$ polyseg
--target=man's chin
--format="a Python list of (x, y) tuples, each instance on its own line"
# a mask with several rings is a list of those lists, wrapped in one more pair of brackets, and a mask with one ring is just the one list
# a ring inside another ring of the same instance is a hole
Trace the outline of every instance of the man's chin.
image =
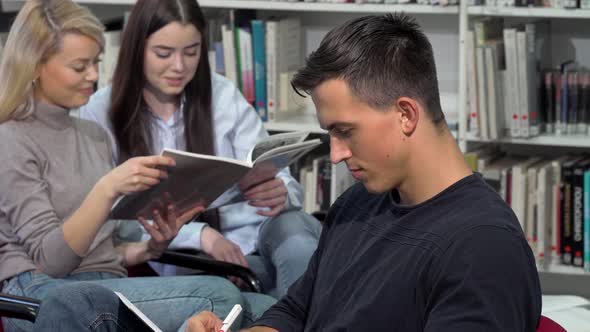
[(363, 181), (363, 184), (366, 190), (371, 193), (374, 194), (379, 194), (387, 192), (391, 189), (387, 188), (386, 188), (382, 185), (377, 184), (366, 181)]

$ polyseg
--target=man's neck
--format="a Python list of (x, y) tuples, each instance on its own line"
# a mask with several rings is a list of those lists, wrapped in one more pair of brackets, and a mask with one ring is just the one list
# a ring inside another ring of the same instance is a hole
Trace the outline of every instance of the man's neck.
[(445, 128), (444, 132), (440, 132), (434, 131), (425, 136), (419, 141), (414, 142), (414, 147), (410, 154), (411, 158), (408, 162), (408, 170), (407, 175), (398, 189), (400, 194), (401, 203), (405, 205), (415, 205), (423, 202), (435, 196), (460, 180), (473, 173), (465, 162), (462, 154), (450, 132)]

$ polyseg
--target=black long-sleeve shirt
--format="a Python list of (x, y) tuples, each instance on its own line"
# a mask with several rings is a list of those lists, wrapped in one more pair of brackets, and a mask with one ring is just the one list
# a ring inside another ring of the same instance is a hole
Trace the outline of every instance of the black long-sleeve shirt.
[(301, 331), (535, 331), (541, 313), (541, 291), (533, 255), (514, 213), (488, 185), (475, 173), (461, 180), (426, 202), (410, 207), (397, 204), (397, 192), (377, 195), (368, 193), (361, 184), (356, 185), (339, 198), (330, 210), (324, 227), (319, 246), (303, 276), (290, 288), (288, 294), (264, 314), (254, 325), (272, 327), (282, 332)]

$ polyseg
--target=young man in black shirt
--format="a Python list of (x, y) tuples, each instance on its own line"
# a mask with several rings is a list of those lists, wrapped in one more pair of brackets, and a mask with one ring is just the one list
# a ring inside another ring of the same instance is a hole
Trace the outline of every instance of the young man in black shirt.
[[(434, 58), (430, 43), (413, 19), (402, 14), (356, 18), (330, 32), (294, 78), (292, 84), (296, 89), (309, 93), (313, 99), (321, 127), (329, 131), (332, 163), (344, 162), (359, 182), (342, 195), (330, 209), (319, 244), (306, 272), (289, 290), (288, 294), (266, 312), (249, 331), (504, 331), (535, 331), (541, 313), (541, 292), (534, 259), (517, 219), (505, 202), (477, 175), (470, 170), (446, 124), (440, 104)], [(191, 321), (192, 331), (209, 331), (221, 322), (204, 313)]]

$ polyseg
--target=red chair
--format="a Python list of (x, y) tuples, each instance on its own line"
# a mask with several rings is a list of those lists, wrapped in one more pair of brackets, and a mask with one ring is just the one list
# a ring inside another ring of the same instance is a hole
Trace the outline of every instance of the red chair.
[(550, 318), (543, 316), (542, 315), (538, 325), (536, 332), (567, 332), (564, 328)]

